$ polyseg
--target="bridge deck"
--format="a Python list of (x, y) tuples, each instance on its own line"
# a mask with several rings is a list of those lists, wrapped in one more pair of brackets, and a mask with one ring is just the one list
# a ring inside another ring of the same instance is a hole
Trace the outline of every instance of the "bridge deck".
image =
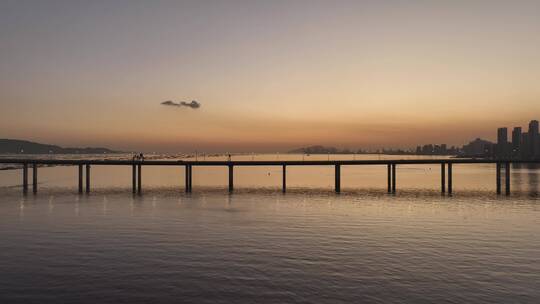
[(183, 166), (187, 165), (196, 166), (288, 166), (311, 166), (315, 165), (319, 166), (344, 165), (376, 165), (399, 164), (485, 164), (510, 163), (519, 163), (540, 164), (540, 160), (531, 160), (477, 159), (461, 159), (457, 158), (447, 159), (397, 159), (375, 160), (278, 160), (256, 161), (245, 160), (219, 161), (197, 161), (175, 160), (92, 160), (88, 159), (74, 160), (44, 159), (19, 159), (15, 158), (11, 159), (0, 159), (0, 164), (33, 164), (56, 165), (79, 165), (83, 164), (100, 165), (142, 165), (146, 166), (150, 165), (159, 166)]

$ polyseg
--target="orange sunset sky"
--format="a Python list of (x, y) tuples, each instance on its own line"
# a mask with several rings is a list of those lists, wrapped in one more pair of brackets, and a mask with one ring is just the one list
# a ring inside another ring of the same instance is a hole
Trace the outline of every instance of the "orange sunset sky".
[[(409, 147), (429, 143), (463, 144), (477, 137), (495, 140), (497, 126), (525, 126), (530, 119), (540, 119), (540, 1), (8, 1), (0, 1), (0, 138), (15, 138), (68, 146), (105, 146), (113, 149), (162, 152), (219, 151), (283, 151), (314, 144), (351, 148)], [(160, 105), (168, 99), (175, 102), (197, 100), (201, 105), (198, 109)]]

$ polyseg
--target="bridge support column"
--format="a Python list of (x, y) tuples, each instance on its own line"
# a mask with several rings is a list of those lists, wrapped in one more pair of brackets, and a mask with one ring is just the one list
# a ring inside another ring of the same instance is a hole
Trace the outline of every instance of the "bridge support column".
[(185, 191), (186, 193), (189, 192), (189, 187), (188, 183), (189, 183), (188, 173), (189, 169), (188, 165), (185, 165), (184, 169), (185, 171)]
[(498, 161), (496, 164), (496, 192), (497, 194), (501, 194), (501, 165)]
[(78, 192), (79, 194), (83, 192), (83, 166), (84, 165), (80, 164), (78, 166)]
[(234, 188), (234, 166), (232, 165), (228, 165), (228, 176), (229, 180), (228, 185), (229, 192), (233, 192)]
[(392, 193), (396, 193), (396, 165), (394, 162), (392, 165)]
[(135, 164), (133, 164), (132, 167), (132, 193), (135, 194), (136, 192), (137, 187), (136, 183), (137, 177), (137, 168)]
[(90, 193), (90, 164), (86, 164), (86, 193)]
[(282, 168), (282, 192), (285, 193), (286, 191), (286, 165), (283, 165)]
[(186, 165), (185, 168), (185, 191), (186, 193), (190, 193), (192, 190), (192, 165)]
[(336, 193), (340, 193), (341, 189), (341, 165), (335, 165), (335, 191)]
[(25, 195), (28, 191), (28, 164), (24, 162), (22, 171), (23, 175), (23, 193), (25, 193)]
[(392, 176), (391, 171), (391, 164), (388, 164), (387, 167), (387, 192), (390, 193), (391, 193), (392, 189), (392, 185), (391, 176)]
[(33, 182), (32, 186), (33, 188), (33, 192), (34, 194), (37, 193), (37, 164), (35, 163), (34, 162), (32, 167), (33, 175)]
[(192, 190), (192, 186), (193, 174), (193, 167), (191, 164), (189, 167), (189, 191), (191, 194)]
[(139, 164), (137, 166), (137, 193), (140, 195), (142, 192), (142, 166), (143, 165)]
[(510, 162), (507, 162), (505, 165), (505, 193), (506, 195), (510, 195)]
[(448, 163), (448, 194), (451, 195), (452, 193), (452, 163)]
[(446, 168), (445, 167), (445, 163), (441, 163), (441, 192), (443, 195), (446, 191), (446, 180), (445, 172)]

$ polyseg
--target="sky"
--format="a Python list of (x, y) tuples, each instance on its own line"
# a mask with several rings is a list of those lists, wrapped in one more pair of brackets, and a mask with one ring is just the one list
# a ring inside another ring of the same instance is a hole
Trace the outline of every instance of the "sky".
[[(54, 1), (0, 0), (0, 138), (23, 139), (66, 146), (103, 146), (121, 150), (154, 152), (277, 152), (317, 144), (346, 148), (414, 147), (419, 144), (438, 143), (461, 145), (477, 137), (494, 140), (497, 126), (526, 126), (531, 119), (540, 119), (540, 1), (412, 1), (279, 1), (138, 1), (134, 0)], [(195, 99), (201, 107), (162, 105), (166, 101), (190, 103)]]

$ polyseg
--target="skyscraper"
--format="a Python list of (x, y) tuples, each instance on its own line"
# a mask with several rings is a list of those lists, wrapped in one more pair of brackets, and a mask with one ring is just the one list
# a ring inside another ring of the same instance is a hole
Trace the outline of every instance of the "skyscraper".
[(529, 124), (529, 132), (528, 130), (529, 138), (529, 151), (530, 158), (539, 158), (540, 156), (540, 149), (539, 122), (536, 120), (531, 120)]
[(512, 133), (512, 157), (517, 158), (521, 157), (520, 156), (522, 138), (522, 128), (520, 127), (514, 127)]
[(520, 127), (514, 127), (513, 131), (512, 132), (512, 148), (515, 150), (519, 150), (519, 148), (521, 141), (522, 128)]
[(533, 132), (537, 134), (539, 133), (539, 122), (536, 120), (531, 120), (529, 124), (529, 132)]
[(506, 145), (508, 142), (507, 132), (507, 128), (505, 127), (501, 128), (498, 128), (497, 137), (497, 144), (500, 145)]
[(508, 134), (507, 129), (508, 128), (504, 127), (502, 128), (498, 128), (497, 133), (497, 141), (496, 150), (495, 152), (497, 157), (505, 157), (507, 153), (508, 139)]

